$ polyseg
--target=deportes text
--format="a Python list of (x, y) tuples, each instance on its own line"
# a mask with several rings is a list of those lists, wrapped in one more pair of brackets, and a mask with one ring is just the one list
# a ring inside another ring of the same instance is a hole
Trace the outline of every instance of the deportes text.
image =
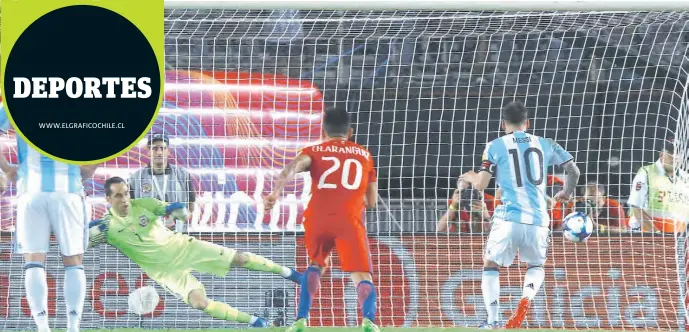
[[(15, 98), (59, 98), (62, 91), (70, 98), (93, 98), (97, 99), (106, 98), (149, 98), (152, 94), (152, 90), (150, 86), (151, 78), (147, 77), (105, 77), (101, 78), (91, 77), (80, 78), (76, 77), (71, 77), (66, 80), (59, 77), (34, 77), (30, 78), (20, 77), (13, 78), (15, 89), (13, 96)], [(119, 95), (115, 92), (117, 86), (121, 86)]]

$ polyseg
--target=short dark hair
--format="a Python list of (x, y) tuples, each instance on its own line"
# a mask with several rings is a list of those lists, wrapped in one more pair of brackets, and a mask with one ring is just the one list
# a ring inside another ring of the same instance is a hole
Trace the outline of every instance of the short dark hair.
[(350, 121), (348, 113), (345, 109), (334, 108), (326, 110), (323, 119), (323, 124), (325, 131), (328, 136), (347, 136), (350, 128)]
[(111, 187), (113, 184), (124, 183), (126, 184), (126, 182), (123, 178), (116, 176), (107, 179), (104, 184), (105, 195), (109, 197), (112, 193), (112, 191)]
[(523, 124), (528, 118), (528, 111), (522, 103), (518, 101), (512, 101), (503, 107), (502, 114), (503, 120), (510, 124), (517, 125)]

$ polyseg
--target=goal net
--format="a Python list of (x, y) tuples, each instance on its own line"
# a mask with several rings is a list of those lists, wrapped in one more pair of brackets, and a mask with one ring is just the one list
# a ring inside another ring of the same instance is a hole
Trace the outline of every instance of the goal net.
[[(277, 262), (303, 270), (307, 263), (300, 218), (310, 197), (310, 178), (302, 173), (291, 183), (277, 208), (264, 214), (260, 198), (269, 192), (279, 170), (302, 148), (321, 138), (321, 114), (326, 107), (345, 107), (355, 120), (354, 140), (372, 150), (378, 170), (379, 200), (377, 209), (366, 213), (378, 301), (378, 319), (383, 326), (477, 326), (486, 318), (481, 292), (482, 255), (489, 224), (486, 215), (464, 213), (446, 229), (437, 230), (462, 173), (476, 169), (486, 142), (501, 136), (500, 109), (507, 101), (522, 100), (531, 113), (530, 133), (554, 139), (574, 155), (585, 179), (604, 185), (604, 196), (591, 198), (606, 212), (616, 203), (628, 217), (627, 199), (634, 189), (633, 178), (640, 167), (654, 163), (666, 141), (674, 137), (676, 169), (688, 170), (689, 115), (688, 80), (689, 12), (510, 12), (302, 10), (239, 10), (190, 8), (165, 10), (166, 76), (165, 101), (151, 132), (169, 136), (169, 164), (189, 170), (196, 196), (192, 220), (181, 230), (215, 243), (263, 255)], [(599, 216), (599, 223), (608, 227), (581, 244), (567, 243), (557, 229), (567, 208), (551, 206), (554, 228), (544, 282), (525, 324), (530, 328), (680, 329), (684, 327), (686, 263), (683, 234), (614, 232), (617, 219)], [(127, 312), (127, 295), (139, 286), (153, 284), (142, 271), (112, 247), (101, 246), (88, 252), (84, 261), (89, 287), (82, 328), (202, 328), (235, 326), (191, 309), (158, 286), (162, 299), (154, 314), (142, 317)], [(264, 316), (279, 326), (294, 322), (299, 288), (277, 276), (234, 269), (224, 279), (195, 273), (212, 299), (229, 303), (243, 312)], [(14, 187), (3, 198), (0, 256), (0, 325), (4, 329), (25, 329), (33, 325), (23, 291), (22, 257), (9, 254), (14, 220)], [(361, 320), (356, 293), (335, 254), (312, 309), (311, 326), (354, 326)], [(105, 212), (103, 180), (114, 175), (126, 177), (153, 162), (154, 151), (143, 140), (136, 148), (104, 165), (86, 185), (94, 218)], [(61, 264), (55, 247), (48, 260), (51, 323), (60, 329), (65, 327)], [(516, 264), (501, 271), (501, 305), (504, 322), (521, 295), (524, 265)], [(141, 180), (140, 195), (155, 195), (161, 187), (155, 180)], [(549, 195), (557, 189), (562, 170), (552, 168)], [(496, 201), (494, 188), (488, 189), (485, 197), (488, 217)], [(15, 158), (12, 132), (6, 139), (6, 156)], [(677, 181), (677, 193), (688, 188)], [(178, 191), (189, 187), (172, 183)]]

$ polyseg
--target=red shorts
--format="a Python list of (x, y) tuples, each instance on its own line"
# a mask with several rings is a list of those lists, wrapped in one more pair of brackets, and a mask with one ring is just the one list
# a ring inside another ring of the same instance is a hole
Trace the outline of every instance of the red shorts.
[(364, 226), (357, 226), (349, 224), (342, 225), (347, 227), (320, 227), (316, 226), (309, 227), (307, 222), (305, 222), (305, 244), (311, 264), (315, 264), (326, 268), (329, 256), (333, 249), (336, 249), (340, 260), (342, 272), (365, 272), (372, 273), (372, 267), (368, 242), (367, 233)]

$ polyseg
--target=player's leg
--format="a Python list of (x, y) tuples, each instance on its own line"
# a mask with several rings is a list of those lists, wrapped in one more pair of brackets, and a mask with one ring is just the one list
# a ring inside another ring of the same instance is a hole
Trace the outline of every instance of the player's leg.
[(231, 267), (241, 267), (248, 270), (268, 272), (280, 275), (284, 278), (297, 283), (301, 282), (302, 275), (293, 269), (282, 266), (264, 257), (247, 252), (239, 252), (233, 249), (224, 247), (210, 242), (190, 238), (191, 241), (184, 260), (189, 261), (192, 269), (196, 271), (214, 274), (221, 277), (227, 274)]
[(508, 222), (494, 218), (492, 227), (487, 240), (485, 248), (481, 288), (483, 297), (487, 312), (487, 322), (480, 327), (485, 328), (494, 328), (500, 322), (500, 301), (499, 303), (500, 291), (499, 268), (502, 266), (509, 267), (512, 263), (517, 252), (512, 242), (514, 223)]
[(218, 319), (248, 324), (253, 327), (268, 327), (269, 325), (266, 319), (258, 317), (242, 312), (235, 308), (225, 303), (209, 299), (207, 297), (204, 289), (195, 289), (189, 293), (188, 298), (189, 303), (192, 307)]
[(352, 280), (357, 292), (358, 303), (362, 311), (363, 317), (362, 325), (367, 332), (376, 332), (380, 330), (376, 325), (377, 295), (372, 276), (372, 266), (367, 234), (365, 227), (358, 227), (342, 233), (335, 240), (336, 249), (340, 258), (342, 271), (351, 273)]
[(298, 305), (297, 318), (295, 322), (286, 332), (300, 332), (305, 329), (314, 297), (318, 292), (320, 288), (320, 279), (327, 266), (327, 261), (331, 252), (334, 247), (334, 242), (331, 236), (314, 231), (306, 230), (304, 239), (309, 259), (309, 265), (304, 274), (300, 286), (300, 291)]
[(51, 217), (51, 224), (63, 257), (64, 275), (63, 294), (65, 301), (67, 317), (67, 332), (78, 332), (84, 306), (86, 291), (86, 278), (82, 264), (84, 252), (88, 244), (87, 218), (86, 207), (83, 197), (73, 194), (52, 193), (53, 198), (49, 206), (52, 212)]
[(296, 269), (286, 267), (278, 264), (264, 257), (248, 252), (237, 252), (234, 256), (231, 265), (234, 267), (241, 267), (253, 271), (258, 271), (267, 272), (280, 275), (282, 277), (296, 283), (301, 283), (303, 275), (295, 270)]
[(167, 291), (174, 295), (193, 308), (204, 312), (212, 317), (223, 320), (249, 324), (254, 327), (265, 327), (269, 325), (265, 319), (253, 316), (242, 312), (224, 303), (208, 299), (205, 289), (202, 283), (188, 272), (180, 270), (160, 271), (162, 272), (146, 271), (148, 276), (162, 286)]
[(527, 314), (531, 303), (544, 281), (545, 275), (543, 266), (545, 263), (550, 240), (550, 231), (548, 228), (528, 225), (519, 225), (523, 230), (523, 241), (519, 244), (520, 260), (528, 265), (524, 281), (523, 294), (516, 309), (506, 323), (506, 328), (520, 328)]
[(45, 268), (45, 260), (49, 247), (50, 234), (51, 230), (44, 198), (43, 200), (39, 195), (25, 194), (18, 197), (17, 202), (17, 213), (14, 248), (16, 253), (23, 254), (24, 260), (24, 283), (27, 300), (33, 317), (39, 332), (45, 332), (50, 331), (48, 317), (48, 289)]

